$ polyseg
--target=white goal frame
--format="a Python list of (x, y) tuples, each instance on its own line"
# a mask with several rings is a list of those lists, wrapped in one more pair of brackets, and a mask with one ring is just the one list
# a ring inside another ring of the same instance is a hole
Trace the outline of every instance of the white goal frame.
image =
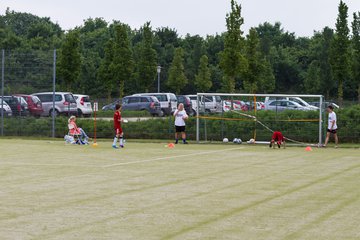
[(319, 100), (319, 128), (318, 135), (319, 133), (318, 140), (319, 140), (318, 144), (321, 145), (323, 140), (323, 121), (322, 117), (323, 109), (323, 99), (324, 99), (323, 95), (306, 95), (302, 94), (298, 95), (292, 94), (255, 94), (227, 93), (197, 93), (196, 119), (196, 142), (200, 144), (200, 116), (199, 114), (201, 109), (200, 108), (200, 101), (201, 97), (211, 96), (230, 97), (274, 97), (283, 98), (290, 97), (311, 98), (318, 98)]

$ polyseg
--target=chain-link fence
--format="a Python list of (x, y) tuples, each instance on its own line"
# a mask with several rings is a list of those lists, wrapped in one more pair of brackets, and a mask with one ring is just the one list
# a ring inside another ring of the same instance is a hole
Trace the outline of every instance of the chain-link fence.
[[(76, 101), (63, 93), (59, 92), (60, 87), (56, 74), (56, 51), (27, 50), (17, 51), (0, 50), (1, 69), (0, 118), (0, 136), (56, 137), (63, 137), (68, 131), (68, 119), (70, 115), (79, 115), (83, 117), (77, 120), (78, 126), (83, 128), (90, 137), (94, 137), (95, 130), (94, 115), (91, 108), (94, 102), (98, 102), (99, 110), (97, 114), (97, 137), (102, 138), (112, 138), (114, 134), (112, 119), (116, 102), (121, 102), (121, 99), (88, 98), (86, 93), (73, 92), (85, 95)], [(237, 137), (247, 140), (255, 135), (257, 139), (267, 139), (271, 136), (262, 126), (252, 121), (228, 121), (228, 118), (244, 118), (235, 114), (229, 116), (225, 112), (227, 105), (225, 104), (227, 99), (223, 98), (220, 106), (221, 111), (214, 113), (203, 113), (200, 122), (201, 138), (210, 141), (220, 141), (225, 137), (230, 139)], [(160, 117), (153, 117), (148, 111), (123, 111), (123, 117), (129, 119), (129, 123), (123, 125), (126, 138), (147, 139), (172, 139), (174, 132), (174, 120), (172, 116)], [(270, 113), (258, 114), (259, 119), (272, 128), (288, 129), (288, 135), (298, 137), (302, 141), (315, 142), (319, 124), (309, 123), (280, 122), (281, 119)], [(344, 108), (337, 109), (339, 125), (339, 135), (341, 140), (349, 142), (360, 142), (360, 105), (353, 104)], [(192, 116), (187, 122), (187, 131), (189, 139), (196, 140), (196, 116)], [(81, 108), (86, 106), (90, 109), (89, 113), (82, 112)], [(251, 110), (251, 103), (247, 110), (240, 109), (248, 114)], [(323, 115), (325, 128), (327, 116)], [(249, 102), (253, 99), (242, 99)], [(203, 118), (209, 115), (209, 119)]]

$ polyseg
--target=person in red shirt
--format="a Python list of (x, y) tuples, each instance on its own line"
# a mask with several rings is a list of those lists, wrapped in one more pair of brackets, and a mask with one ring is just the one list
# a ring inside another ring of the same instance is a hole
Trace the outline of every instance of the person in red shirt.
[(284, 149), (285, 147), (285, 139), (283, 135), (280, 131), (275, 131), (272, 136), (272, 138), (269, 146), (271, 149), (271, 147), (275, 148), (275, 142), (278, 146), (279, 149), (283, 143)]
[(112, 147), (114, 148), (118, 148), (116, 144), (118, 140), (119, 138), (120, 140), (120, 147), (122, 148), (124, 147), (123, 140), (123, 131), (121, 125), (122, 118), (121, 117), (121, 106), (120, 104), (116, 104), (115, 108), (114, 119), (114, 125), (115, 135)]

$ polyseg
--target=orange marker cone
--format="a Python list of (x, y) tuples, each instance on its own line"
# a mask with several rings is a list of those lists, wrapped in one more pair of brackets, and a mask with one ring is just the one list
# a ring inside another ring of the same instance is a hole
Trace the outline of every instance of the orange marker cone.
[(305, 149), (305, 151), (309, 152), (313, 150), (312, 149), (310, 146), (307, 146)]
[(168, 146), (168, 148), (174, 148), (175, 147), (174, 143), (169, 143)]

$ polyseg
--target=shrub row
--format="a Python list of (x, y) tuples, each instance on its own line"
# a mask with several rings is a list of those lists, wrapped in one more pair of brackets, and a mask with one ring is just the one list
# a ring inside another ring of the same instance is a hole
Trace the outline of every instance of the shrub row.
[[(318, 136), (319, 126), (317, 122), (297, 121), (304, 119), (319, 119), (318, 112), (310, 111), (306, 112), (300, 111), (287, 111), (279, 113), (271, 111), (258, 111), (256, 117), (262, 124), (254, 122), (252, 118), (243, 116), (236, 113), (225, 113), (221, 116), (212, 116), (218, 119), (200, 119), (200, 138), (203, 140), (214, 141), (218, 141), (225, 137), (231, 139), (236, 137), (245, 140), (253, 138), (255, 133), (258, 140), (266, 140), (270, 138), (271, 134), (267, 128), (282, 131), (286, 137), (300, 141), (311, 142), (317, 142)], [(173, 138), (174, 128), (174, 120), (171, 116), (164, 118), (151, 118), (145, 121), (130, 122), (123, 125), (126, 138), (141, 139), (169, 139)], [(4, 118), (4, 130), (5, 136), (24, 136), (47, 137), (51, 136), (52, 123), (50, 118)], [(343, 109), (337, 111), (339, 131), (339, 137), (342, 142), (360, 142), (360, 104), (352, 107)], [(113, 129), (113, 122), (105, 120), (97, 120), (97, 137), (102, 138), (112, 138), (114, 134)], [(57, 117), (55, 123), (56, 137), (63, 137), (67, 132), (67, 117)], [(94, 123), (92, 119), (82, 119), (78, 118), (77, 123), (81, 127), (92, 137), (94, 132)], [(187, 120), (187, 128), (188, 138), (194, 140), (196, 136), (196, 118), (194, 117)], [(327, 117), (324, 113), (324, 120), (323, 129), (325, 133), (327, 122)]]

